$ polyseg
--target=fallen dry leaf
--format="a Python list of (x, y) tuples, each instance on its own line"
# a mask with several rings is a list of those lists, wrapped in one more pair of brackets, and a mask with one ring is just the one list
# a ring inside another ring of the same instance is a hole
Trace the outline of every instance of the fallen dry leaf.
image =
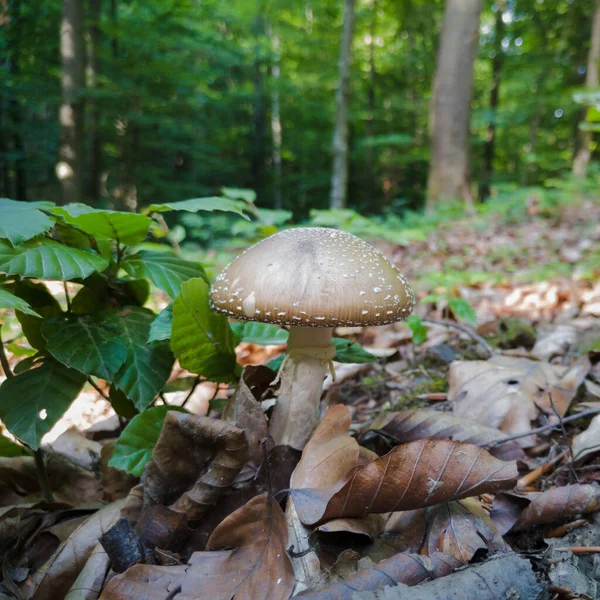
[(600, 452), (600, 414), (599, 416), (594, 417), (586, 430), (580, 433), (573, 438), (572, 447), (574, 460), (581, 461), (587, 456)]
[(356, 467), (334, 486), (322, 489), (291, 489), (300, 519), (307, 525), (314, 525), (333, 518), (346, 517), (362, 517), (368, 514), (414, 509), (512, 487), (517, 479), (516, 462), (504, 462), (493, 457), (486, 451), (473, 445), (456, 442), (435, 440), (420, 440), (395, 448), (386, 455), (365, 465)]
[(531, 352), (536, 356), (542, 360), (550, 360), (551, 358), (565, 354), (568, 350), (576, 345), (580, 335), (579, 331), (572, 325), (563, 324), (557, 326), (551, 331), (537, 340)]
[(194, 553), (188, 564), (168, 567), (145, 565), (136, 565), (110, 581), (101, 596), (101, 600), (122, 600), (141, 597), (147, 600), (163, 600), (178, 589), (177, 600), (195, 600), (200, 597), (215, 600), (254, 600), (260, 598), (279, 600), (288, 600), (294, 585), (292, 566), (286, 553), (287, 533), (284, 515), (276, 501), (267, 494), (261, 494), (226, 518), (211, 535), (207, 547), (215, 551)]
[(315, 600), (351, 600), (356, 592), (367, 591), (376, 591), (388, 586), (400, 583), (410, 586), (414, 586), (426, 581), (446, 576), (461, 566), (461, 562), (450, 556), (439, 553), (435, 553), (430, 557), (407, 554), (398, 554), (377, 564), (373, 568), (364, 569), (340, 582), (333, 583), (319, 590), (301, 595), (300, 597)]
[[(400, 444), (428, 438), (443, 440), (450, 440), (482, 446), (494, 441), (505, 438), (507, 435), (498, 430), (465, 418), (457, 417), (445, 412), (421, 410), (417, 409), (390, 413), (376, 420), (369, 426), (369, 430), (382, 431), (396, 442)], [(490, 454), (502, 460), (518, 460), (524, 458), (524, 452), (516, 442), (507, 442), (489, 450)], [(361, 443), (365, 436), (364, 432), (361, 438)]]
[(574, 484), (561, 487), (552, 488), (540, 493), (532, 501), (522, 512), (512, 531), (517, 531), (527, 529), (536, 525), (543, 525), (573, 519), (579, 515), (594, 512), (600, 509), (600, 487), (588, 484)]
[(464, 563), (468, 563), (475, 553), (480, 549), (492, 552), (509, 550), (492, 520), (476, 498), (468, 498), (458, 501), (453, 501), (423, 509), (393, 513), (389, 518), (385, 526), (386, 540), (399, 551), (431, 555), (436, 552), (441, 552), (454, 557)]
[(244, 430), (247, 439), (250, 456), (250, 461), (256, 465), (260, 464), (264, 458), (263, 442), (265, 442), (269, 451), (273, 446), (273, 441), (269, 433), (267, 420), (260, 402), (261, 397), (275, 378), (277, 374), (265, 366), (250, 366), (245, 368), (236, 390), (223, 412), (222, 419), (230, 422), (240, 429)]
[[(488, 361), (458, 361), (451, 364), (448, 376), (449, 387), (448, 398), (452, 404), (454, 416), (463, 417), (499, 429), (508, 435), (525, 433), (531, 429), (531, 421), (537, 417), (539, 408), (551, 412), (551, 399), (560, 415), (564, 415), (589, 369), (589, 361), (585, 358), (578, 361), (570, 368), (527, 359), (504, 356), (496, 356)], [(523, 447), (533, 446), (535, 442), (533, 438), (526, 437), (519, 440), (519, 444)]]
[(225, 421), (173, 411), (169, 411), (166, 416), (160, 436), (151, 458), (145, 468), (142, 480), (146, 500), (145, 507), (154, 504), (169, 504), (172, 511), (185, 513), (189, 522), (197, 521), (217, 500), (225, 488), (231, 484), (248, 459), (248, 445), (243, 431)]
[(316, 429), (302, 452), (302, 456), (291, 478), (290, 487), (295, 488), (326, 488), (335, 484), (351, 469), (357, 465), (360, 449), (356, 440), (348, 435), (351, 420), (350, 413), (347, 407), (343, 405), (338, 405), (328, 409), (323, 419)]

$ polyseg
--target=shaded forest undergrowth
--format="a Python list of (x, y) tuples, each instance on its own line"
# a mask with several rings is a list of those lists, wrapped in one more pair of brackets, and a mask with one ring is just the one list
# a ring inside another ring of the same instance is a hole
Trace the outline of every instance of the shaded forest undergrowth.
[[(0, 457), (0, 526), (4, 563), (2, 593), (9, 598), (195, 598), (288, 598), (294, 589), (314, 598), (350, 598), (356, 590), (374, 591), (397, 582), (393, 598), (434, 598), (438, 576), (449, 591), (457, 585), (464, 597), (497, 598), (513, 589), (523, 598), (595, 598), (600, 593), (596, 559), (600, 550), (599, 481), (600, 383), (600, 204), (588, 200), (548, 210), (533, 196), (527, 200), (524, 218), (468, 218), (434, 225), (425, 239), (400, 246), (384, 239), (374, 243), (396, 263), (416, 289), (420, 300), (411, 321), (383, 327), (340, 328), (335, 335), (360, 343), (372, 356), (354, 349), (356, 361), (336, 365), (337, 381), (326, 380), (322, 404), (323, 420), (303, 454), (272, 442), (263, 410), (271, 405), (273, 372), (285, 344), (242, 342), (235, 351), (245, 370), (238, 387), (200, 382), (175, 363), (170, 387), (149, 411), (165, 411), (164, 402), (182, 405), (190, 412), (169, 413), (160, 435), (150, 427), (135, 432), (149, 438), (135, 447), (145, 468), (141, 479), (107, 465), (125, 421), (111, 412), (108, 388), (85, 389), (47, 439), (49, 479), (55, 502), (42, 501), (33, 456)], [(482, 592), (468, 578), (472, 571), (492, 584)], [(7, 349), (11, 369), (20, 360)]]

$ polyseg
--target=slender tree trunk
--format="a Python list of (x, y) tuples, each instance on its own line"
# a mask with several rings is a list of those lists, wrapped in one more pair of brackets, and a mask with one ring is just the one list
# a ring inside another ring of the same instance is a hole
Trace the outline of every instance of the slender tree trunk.
[(376, 201), (373, 197), (375, 188), (374, 183), (375, 176), (374, 171), (374, 152), (372, 144), (372, 140), (374, 136), (374, 123), (376, 107), (376, 93), (375, 46), (376, 24), (377, 0), (372, 0), (371, 7), (371, 17), (369, 31), (368, 54), (368, 60), (369, 70), (368, 74), (367, 107), (366, 134), (369, 143), (366, 148), (365, 157), (365, 173), (364, 202), (365, 206), (372, 207), (377, 211), (381, 208), (378, 197)]
[(339, 65), (339, 77), (336, 95), (336, 118), (333, 139), (333, 167), (330, 198), (330, 208), (344, 208), (347, 203), (348, 164), (348, 116), (351, 88), (351, 82), (350, 78), (352, 57), (352, 41), (353, 37), (355, 0), (345, 0), (343, 33), (341, 43)]
[(265, 149), (264, 145), (265, 135), (265, 118), (264, 95), (264, 86), (262, 68), (263, 67), (259, 40), (264, 33), (264, 26), (262, 16), (259, 12), (255, 22), (254, 92), (253, 129), (252, 176), (253, 181), (253, 185), (257, 198), (257, 202), (261, 202), (263, 196), (264, 178)]
[(481, 0), (447, 0), (438, 53), (433, 95), (430, 114), (431, 156), (426, 209), (430, 213), (437, 203), (452, 199), (470, 200), (469, 177), (469, 131), (473, 82), (473, 70), (477, 49)]
[[(90, 167), (87, 194), (91, 203), (95, 206), (99, 205), (101, 197), (102, 153), (102, 145), (100, 129), (100, 121), (101, 115), (98, 100), (93, 97), (89, 100), (90, 110), (89, 117), (90, 141)], [(99, 51), (101, 42), (100, 21), (102, 0), (89, 0), (88, 7), (89, 12), (88, 45), (87, 84), (91, 91), (97, 91), (99, 69)]]
[(117, 33), (118, 15), (118, 0), (110, 0), (110, 15), (114, 30), (114, 33), (111, 39), (111, 46), (113, 58), (116, 59), (118, 56), (118, 37)]
[[(596, 88), (599, 84), (599, 75), (598, 71), (600, 58), (600, 0), (596, 0), (596, 4), (593, 18), (591, 36), (591, 45), (588, 55), (585, 84), (587, 88)], [(582, 177), (586, 175), (591, 156), (591, 144), (593, 136), (592, 132), (580, 130), (579, 137), (579, 146), (573, 164), (573, 173), (575, 176)]]
[(491, 183), (493, 175), (493, 164), (495, 152), (497, 115), (499, 107), (499, 96), (501, 76), (503, 61), (502, 40), (504, 36), (505, 27), (503, 19), (504, 2), (500, 1), (497, 8), (495, 28), (494, 51), (494, 55), (492, 61), (492, 73), (490, 93), (490, 106), (491, 118), (487, 128), (484, 150), (484, 161), (479, 193), (479, 198), (482, 202), (489, 197), (491, 189)]
[(85, 56), (83, 32), (83, 0), (63, 0), (63, 13), (61, 27), (61, 53), (63, 70), (62, 79), (62, 103), (60, 111), (61, 140), (59, 154), (59, 162), (56, 170), (61, 186), (63, 203), (78, 202), (83, 199), (83, 147), (84, 125), (84, 105), (81, 93), (85, 84)]
[(280, 109), (280, 92), (279, 88), (280, 78), (280, 42), (277, 33), (272, 33), (271, 36), (273, 55), (272, 76), (271, 115), (272, 151), (272, 158), (274, 177), (274, 188), (273, 190), (274, 200), (273, 204), (275, 209), (281, 209), (283, 206), (282, 189), (282, 159), (281, 155), (282, 141), (282, 131)]
[[(14, 188), (11, 196), (18, 200), (27, 200), (27, 193), (26, 172), (25, 168), (26, 162), (25, 149), (21, 132), (23, 120), (20, 104), (14, 93), (9, 103), (9, 112), (12, 125), (12, 133), (10, 137), (12, 147), (14, 170)], [(9, 7), (10, 20), (9, 25), (9, 74), (18, 80), (20, 73), (20, 57), (21, 43), (19, 35), (19, 22), (21, 18), (21, 0), (11, 0)]]

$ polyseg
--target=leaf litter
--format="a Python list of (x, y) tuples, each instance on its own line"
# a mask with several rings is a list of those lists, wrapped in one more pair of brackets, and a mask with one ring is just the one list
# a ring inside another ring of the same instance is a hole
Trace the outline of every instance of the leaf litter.
[[(485, 232), (475, 232), (461, 221), (442, 228), (427, 240), (391, 250), (400, 265), (411, 252), (406, 276), (417, 283), (427, 339), (414, 347), (405, 324), (336, 333), (362, 343), (380, 357), (379, 363), (340, 367), (338, 380), (326, 384), (322, 408), (330, 407), (300, 458), (288, 449), (272, 445), (262, 401), (269, 397), (271, 373), (260, 365), (285, 348), (243, 343), (238, 350), (240, 362), (248, 366), (220, 418), (170, 413), (135, 496), (137, 508), (127, 512), (121, 504), (131, 484), (108, 487), (106, 459), (99, 460), (95, 434), (85, 434), (93, 445), (70, 435), (54, 446), (71, 466), (54, 467), (56, 452), (49, 463), (57, 496), (69, 504), (59, 508), (41, 503), (31, 456), (1, 458), (2, 499), (10, 506), (0, 512), (0, 529), (21, 542), (8, 553), (0, 594), (32, 598), (124, 598), (144, 594), (149, 598), (252, 597), (287, 598), (300, 592), (312, 598), (350, 598), (356, 590), (374, 591), (396, 583), (400, 598), (405, 586), (418, 584), (406, 598), (433, 597), (437, 578), (449, 590), (477, 589), (467, 576), (499, 582), (506, 570), (523, 590), (551, 584), (593, 591), (593, 563), (577, 556), (582, 548), (600, 546), (599, 492), (600, 464), (596, 450), (598, 419), (590, 420), (599, 408), (600, 362), (600, 288), (597, 266), (590, 276), (581, 276), (573, 248), (578, 249), (578, 223), (589, 218), (590, 208), (561, 215), (560, 228), (534, 216), (515, 229), (493, 221)], [(117, 576), (98, 539), (118, 515), (125, 515), (154, 564), (136, 564)], [(543, 264), (548, 240), (559, 239), (566, 250), (558, 254), (560, 260), (573, 266), (573, 275), (535, 281), (525, 261), (489, 250), (498, 234)], [(463, 276), (436, 280), (427, 274), (442, 273), (449, 253), (461, 258)], [(83, 501), (115, 501), (93, 515), (71, 512)], [(85, 415), (58, 423), (63, 431), (86, 422)], [(534, 582), (532, 563), (518, 554), (535, 552), (539, 583)], [(500, 274), (509, 265), (524, 277), (508, 280)], [(497, 278), (477, 278), (473, 273), (496, 270)], [(476, 325), (464, 308), (464, 299), (475, 309)], [(592, 228), (584, 235), (599, 240), (600, 230)], [(492, 346), (492, 357), (476, 336)]]

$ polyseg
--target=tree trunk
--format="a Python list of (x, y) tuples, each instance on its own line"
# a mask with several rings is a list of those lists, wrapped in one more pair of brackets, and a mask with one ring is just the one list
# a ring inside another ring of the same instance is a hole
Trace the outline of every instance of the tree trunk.
[(487, 129), (484, 150), (484, 161), (479, 193), (479, 198), (481, 202), (485, 201), (490, 195), (493, 172), (493, 164), (495, 151), (496, 133), (496, 124), (499, 105), (499, 94), (503, 59), (502, 40), (504, 36), (505, 27), (503, 19), (504, 4), (501, 0), (498, 4), (496, 16), (494, 47), (494, 55), (492, 61), (492, 73), (490, 93), (490, 107), (491, 117)]
[(354, 23), (354, 14), (355, 0), (345, 0), (343, 32), (340, 51), (338, 88), (336, 94), (336, 118), (333, 139), (333, 167), (330, 198), (330, 208), (344, 208), (347, 203), (348, 161), (348, 114), (351, 88), (350, 81), (350, 76), (352, 57), (352, 43)]
[(365, 206), (374, 207), (377, 212), (380, 208), (380, 198), (378, 197), (376, 202), (373, 197), (375, 188), (374, 183), (375, 176), (374, 171), (374, 152), (372, 144), (374, 133), (374, 122), (376, 107), (376, 94), (375, 85), (376, 81), (375, 58), (375, 44), (377, 0), (372, 0), (371, 7), (371, 17), (369, 31), (368, 54), (368, 60), (369, 70), (368, 74), (367, 107), (366, 134), (368, 142), (365, 154), (365, 173), (364, 202)]
[(469, 131), (473, 82), (473, 70), (477, 49), (481, 0), (447, 0), (439, 47), (430, 116), (431, 156), (426, 208), (430, 213), (437, 203), (453, 199), (462, 199), (470, 202), (469, 177)]
[[(597, 0), (594, 12), (591, 35), (591, 45), (588, 55), (585, 84), (587, 88), (596, 88), (599, 84), (598, 70), (600, 58), (600, 0)], [(579, 137), (579, 147), (574, 159), (573, 168), (573, 174), (578, 177), (582, 177), (586, 175), (591, 156), (591, 145), (593, 136), (592, 132), (580, 130)]]
[(118, 0), (110, 0), (110, 15), (112, 23), (114, 29), (114, 33), (111, 40), (111, 46), (113, 59), (116, 59), (118, 56), (118, 36), (117, 32), (118, 16)]
[(275, 209), (283, 209), (282, 188), (282, 160), (281, 156), (282, 140), (282, 132), (280, 110), (280, 92), (279, 88), (280, 76), (280, 42), (277, 33), (272, 33), (271, 37), (273, 54), (272, 77), (271, 114), (272, 150), (272, 158), (274, 177), (274, 185), (273, 190), (274, 200), (273, 204)]
[(60, 110), (61, 139), (58, 164), (56, 170), (61, 186), (63, 203), (82, 201), (83, 193), (83, 161), (84, 105), (81, 93), (85, 84), (85, 55), (83, 33), (83, 0), (63, 0), (63, 11), (61, 29), (62, 84), (62, 103)]
[[(97, 99), (93, 97), (89, 100), (90, 110), (89, 116), (90, 138), (90, 167), (87, 194), (91, 203), (95, 206), (100, 205), (101, 192), (102, 146), (100, 127), (100, 108)], [(99, 70), (99, 51), (101, 43), (101, 34), (99, 26), (102, 0), (89, 0), (88, 52), (87, 81), (88, 86), (93, 92), (97, 89)]]
[(256, 18), (254, 27), (255, 45), (254, 68), (254, 98), (253, 121), (253, 141), (252, 164), (251, 163), (253, 185), (256, 195), (257, 204), (263, 199), (265, 151), (264, 143), (265, 137), (265, 118), (264, 95), (264, 86), (262, 69), (263, 63), (261, 55), (260, 40), (264, 33), (264, 25), (262, 15), (259, 13)]

